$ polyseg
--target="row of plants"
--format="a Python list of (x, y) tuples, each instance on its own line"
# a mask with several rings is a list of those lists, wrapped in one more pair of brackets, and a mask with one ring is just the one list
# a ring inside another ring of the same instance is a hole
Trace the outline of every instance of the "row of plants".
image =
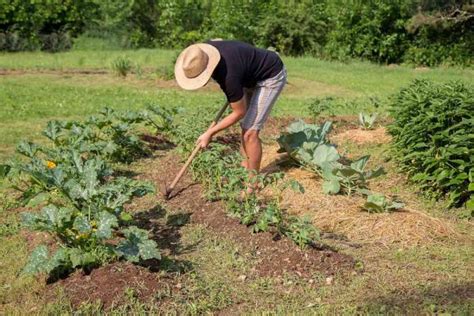
[(421, 188), (435, 198), (446, 196), (450, 205), (456, 207), (466, 206), (467, 211), (466, 216), (472, 217), (474, 208), (474, 87), (458, 82), (453, 82), (442, 84), (438, 84), (425, 80), (416, 80), (408, 86), (400, 90), (390, 101), (390, 111), (395, 121), (388, 128), (389, 132), (393, 137), (393, 148), (392, 155), (398, 162), (403, 170), (407, 172), (411, 180), (419, 184)]
[(38, 273), (43, 272), (58, 276), (78, 268), (89, 269), (112, 260), (123, 259), (133, 262), (150, 259), (160, 259), (160, 254), (156, 242), (148, 238), (148, 232), (133, 225), (133, 216), (126, 206), (135, 198), (154, 192), (153, 184), (121, 176), (113, 167), (118, 162), (130, 162), (148, 153), (147, 143), (139, 138), (140, 129), (147, 125), (152, 125), (158, 132), (165, 132), (170, 126), (174, 110), (166, 110), (150, 105), (146, 111), (135, 112), (131, 111), (117, 112), (108, 108), (84, 121), (49, 121), (42, 134), (50, 141), (44, 145), (23, 141), (18, 144), (17, 151), (20, 155), (7, 164), (0, 166), (0, 174), (7, 180), (11, 187), (20, 193), (19, 205), (38, 211), (22, 213), (22, 225), (29, 230), (46, 232), (54, 241), (52, 248), (42, 243), (33, 250), (23, 272), (28, 273)]
[(324, 181), (322, 187), (323, 192), (327, 194), (336, 194), (343, 193), (350, 195), (357, 193), (366, 196), (367, 200), (363, 207), (366, 210), (370, 212), (380, 212), (399, 209), (405, 206), (394, 197), (393, 199), (388, 198), (378, 193), (375, 193), (368, 190), (368, 181), (384, 174), (385, 172), (381, 166), (373, 169), (368, 169), (367, 167), (370, 156), (366, 155), (354, 160), (350, 160), (340, 154), (335, 145), (331, 145), (327, 136), (331, 130), (332, 122), (327, 121), (320, 125), (316, 124), (308, 124), (300, 120), (289, 125), (286, 132), (281, 135), (277, 140), (280, 146), (279, 152), (286, 152), (293, 161), (300, 166), (320, 176)]
[[(219, 200), (224, 201), (228, 213), (232, 216), (238, 218), (241, 223), (251, 228), (252, 232), (271, 232), (278, 236), (285, 236), (292, 240), (300, 247), (320, 245), (320, 234), (318, 229), (313, 225), (309, 219), (296, 216), (288, 215), (281, 207), (282, 194), (285, 190), (290, 189), (301, 193), (305, 190), (297, 181), (286, 179), (283, 173), (261, 174), (251, 174), (240, 165), (242, 157), (236, 150), (234, 141), (227, 140), (225, 136), (218, 141), (214, 142), (193, 161), (191, 169), (194, 179), (203, 184), (206, 198), (210, 200)], [(198, 120), (194, 117), (182, 120), (177, 136), (180, 150), (184, 154), (189, 153), (195, 145), (195, 140), (207, 125), (206, 119)], [(268, 195), (257, 194), (253, 193), (242, 194), (249, 187), (255, 188), (259, 191), (269, 191)]]

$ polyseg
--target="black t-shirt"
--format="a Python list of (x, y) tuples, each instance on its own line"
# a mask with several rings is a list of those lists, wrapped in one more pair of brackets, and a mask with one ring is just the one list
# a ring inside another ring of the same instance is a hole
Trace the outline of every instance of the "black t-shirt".
[(229, 102), (235, 102), (241, 99), (244, 95), (243, 88), (254, 88), (257, 82), (274, 77), (283, 69), (283, 63), (277, 53), (268, 50), (260, 49), (246, 43), (238, 41), (207, 41), (207, 43), (217, 48), (220, 52), (221, 58), (211, 77), (218, 83), (225, 94)]

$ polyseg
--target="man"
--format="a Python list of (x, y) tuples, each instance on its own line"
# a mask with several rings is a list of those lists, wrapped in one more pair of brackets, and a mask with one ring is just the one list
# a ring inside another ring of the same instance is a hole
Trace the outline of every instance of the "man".
[(195, 90), (207, 84), (211, 77), (219, 84), (231, 106), (232, 112), (213, 127), (208, 130), (199, 137), (198, 142), (203, 148), (207, 147), (213, 136), (220, 131), (227, 128), (239, 121), (242, 129), (242, 137), (241, 152), (244, 158), (242, 164), (248, 171), (259, 172), (262, 155), (262, 147), (259, 133), (268, 117), (273, 106), (287, 81), (286, 69), (277, 53), (268, 50), (260, 49), (239, 41), (222, 41), (218, 40), (189, 46), (179, 55), (175, 67), (175, 76), (178, 83), (182, 88), (189, 90)]

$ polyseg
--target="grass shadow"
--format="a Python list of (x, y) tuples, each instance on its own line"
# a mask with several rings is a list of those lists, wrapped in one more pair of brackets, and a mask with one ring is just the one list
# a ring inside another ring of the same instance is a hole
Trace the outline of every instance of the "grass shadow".
[(448, 283), (422, 289), (408, 293), (404, 291), (395, 290), (386, 295), (377, 297), (369, 302), (365, 307), (368, 310), (384, 309), (386, 313), (390, 311), (397, 312), (411, 310), (418, 310), (423, 307), (432, 309), (433, 314), (443, 313), (454, 308), (456, 314), (463, 314), (461, 309), (465, 308), (467, 313), (474, 298), (474, 282), (470, 281), (465, 282), (452, 284)]

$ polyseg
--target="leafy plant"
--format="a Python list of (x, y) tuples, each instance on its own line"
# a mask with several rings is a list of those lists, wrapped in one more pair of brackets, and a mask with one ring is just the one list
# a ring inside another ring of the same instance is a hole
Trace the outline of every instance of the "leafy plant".
[(365, 169), (370, 156), (366, 155), (352, 162), (348, 165), (344, 165), (340, 163), (325, 163), (321, 165), (322, 175), (324, 179), (323, 188), (323, 192), (327, 194), (336, 194), (342, 191), (349, 195), (359, 190), (367, 188), (367, 181), (376, 177), (383, 175), (385, 172), (381, 166), (375, 169), (366, 171)]
[(360, 113), (359, 114), (359, 123), (362, 128), (368, 130), (370, 130), (374, 128), (375, 122), (378, 116), (378, 113), (374, 113), (368, 114), (362, 112)]
[(348, 164), (344, 164), (340, 161), (341, 157), (335, 146), (328, 143), (327, 136), (331, 127), (331, 122), (326, 122), (321, 126), (313, 124), (307, 124), (302, 121), (298, 121), (293, 123), (287, 128), (287, 132), (283, 134), (277, 139), (280, 146), (279, 152), (287, 152), (291, 158), (304, 167), (319, 174), (324, 178), (323, 191), (328, 194), (336, 194), (343, 191), (349, 195), (360, 189), (365, 189), (367, 186), (367, 181), (385, 173), (381, 167), (368, 171), (365, 170), (368, 160), (370, 156), (364, 156)]
[[(224, 200), (228, 212), (239, 219), (241, 223), (251, 227), (253, 232), (271, 231), (276, 234), (283, 235), (290, 232), (294, 226), (290, 226), (289, 217), (285, 215), (280, 205), (282, 192), (289, 188), (297, 192), (304, 192), (304, 188), (297, 181), (284, 179), (284, 173), (274, 173), (267, 175), (256, 174), (250, 175), (248, 171), (240, 166), (241, 156), (227, 145), (212, 143), (207, 150), (202, 153), (192, 163), (193, 178), (204, 184), (206, 197), (211, 200)], [(270, 199), (261, 199), (255, 194), (246, 194), (242, 198), (242, 194), (248, 186), (260, 189), (269, 188), (273, 194)], [(306, 239), (302, 238), (298, 244), (302, 247), (311, 243), (311, 233)], [(184, 146), (194, 145), (194, 140), (190, 139), (193, 143), (182, 141)], [(304, 229), (307, 231), (315, 230), (311, 223), (305, 223), (312, 226)], [(305, 227), (301, 224), (301, 230)]]
[[(104, 159), (115, 160), (117, 154), (128, 150), (137, 151), (132, 147), (141, 143), (131, 127), (138, 123), (149, 123), (153, 120), (149, 112), (131, 112), (117, 113), (107, 107), (99, 115), (91, 117), (85, 122), (75, 122), (49, 121), (43, 134), (52, 142), (52, 146), (42, 146), (25, 141), (19, 143), (16, 150), (25, 157), (0, 166), (0, 176), (8, 178), (12, 187), (22, 193), (22, 203), (31, 206), (43, 206), (40, 212), (22, 212), (23, 226), (31, 230), (48, 232), (56, 242), (55, 250), (51, 255), (46, 245), (40, 245), (32, 252), (29, 261), (24, 269), (24, 273), (63, 273), (79, 267), (86, 269), (99, 265), (107, 261), (122, 258), (134, 262), (160, 257), (156, 242), (148, 238), (148, 232), (137, 227), (128, 225), (132, 217), (124, 208), (135, 198), (154, 192), (154, 187), (148, 183), (123, 177), (115, 177), (112, 169)], [(156, 114), (159, 110), (155, 106), (153, 116), (163, 116), (163, 126), (153, 122), (158, 127), (169, 128), (172, 119), (163, 114)]]
[(116, 74), (117, 75), (121, 77), (126, 77), (128, 73), (132, 70), (132, 63), (128, 57), (124, 56), (119, 56), (112, 62), (111, 67), (112, 69)]
[(379, 213), (392, 211), (402, 209), (405, 205), (404, 203), (399, 201), (395, 199), (390, 199), (381, 194), (371, 193), (367, 195), (367, 199), (362, 208), (370, 213)]
[(303, 218), (292, 216), (288, 219), (288, 224), (283, 233), (301, 247), (312, 244), (317, 241), (320, 241), (320, 233), (318, 229), (314, 226), (308, 218)]
[(392, 153), (404, 171), (408, 173), (411, 180), (419, 184), (422, 189), (436, 197), (446, 196), (451, 206), (459, 207), (465, 205), (472, 206), (473, 197), (469, 187), (474, 181), (474, 137), (472, 132), (474, 128), (474, 89), (470, 86), (457, 82), (442, 84), (435, 84), (426, 80), (415, 80), (409, 86), (402, 89), (391, 99), (390, 110), (394, 120), (388, 130), (393, 137), (392, 148)]
[(287, 152), (291, 158), (303, 165), (314, 165), (313, 159), (318, 156), (316, 151), (320, 146), (328, 143), (327, 136), (331, 129), (332, 122), (326, 122), (322, 125), (308, 124), (301, 120), (291, 123), (287, 128), (287, 132), (282, 134), (277, 140), (280, 146), (279, 152)]

